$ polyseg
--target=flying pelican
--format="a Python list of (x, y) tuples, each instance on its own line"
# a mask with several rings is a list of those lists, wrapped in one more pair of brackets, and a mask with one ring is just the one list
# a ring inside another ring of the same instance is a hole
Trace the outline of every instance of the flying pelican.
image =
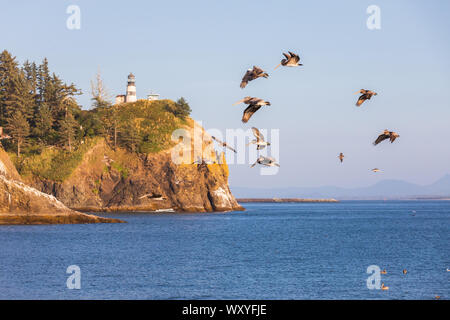
[(387, 130), (384, 130), (382, 134), (381, 133), (373, 144), (376, 145), (385, 140), (389, 138), (390, 142), (393, 143), (399, 136), (396, 132), (390, 131), (386, 129)]
[(376, 173), (377, 172), (381, 172), (381, 170), (377, 168), (373, 168), (372, 170), (371, 168), (371, 171)]
[(262, 99), (254, 97), (250, 97), (248, 96), (233, 104), (236, 105), (240, 103), (248, 104), (249, 105), (244, 111), (242, 119), (242, 122), (247, 123), (251, 116), (263, 106), (265, 105), (269, 106), (271, 105), (269, 101), (265, 101)]
[(260, 156), (256, 161), (251, 167), (252, 169), (257, 163), (265, 166), (269, 166), (271, 167), (276, 166), (280, 167), (280, 166), (276, 161), (274, 158), (268, 157)]
[(343, 162), (344, 158), (344, 154), (341, 152), (338, 157), (341, 163)]
[(278, 68), (280, 65), (290, 67), (303, 66), (301, 65), (304, 65), (299, 63), (300, 59), (300, 57), (296, 54), (289, 51), (288, 50), (288, 54), (284, 53), (283, 54), (285, 57), (286, 58), (281, 60), (280, 64), (277, 65), (274, 70)]
[(254, 135), (256, 139), (253, 140), (249, 143), (246, 145), (255, 144), (257, 145), (257, 150), (260, 150), (266, 147), (266, 146), (270, 146), (270, 143), (265, 141), (264, 138), (264, 137), (256, 127), (252, 127), (252, 130)]
[(358, 100), (356, 104), (357, 107), (361, 106), (362, 103), (366, 100), (370, 100), (372, 96), (377, 95), (377, 93), (370, 90), (362, 89), (358, 91), (354, 94), (361, 93), (361, 95)]
[(210, 137), (217, 142), (219, 142), (217, 143), (223, 147), (227, 148), (236, 153), (238, 152), (234, 149), (235, 148), (230, 147), (227, 143), (223, 142), (215, 137), (213, 136)]
[(253, 66), (253, 69), (248, 69), (243, 78), (242, 79), (240, 86), (242, 89), (245, 88), (248, 83), (249, 82), (256, 79), (260, 77), (268, 78), (269, 75), (263, 70), (260, 68), (256, 66)]

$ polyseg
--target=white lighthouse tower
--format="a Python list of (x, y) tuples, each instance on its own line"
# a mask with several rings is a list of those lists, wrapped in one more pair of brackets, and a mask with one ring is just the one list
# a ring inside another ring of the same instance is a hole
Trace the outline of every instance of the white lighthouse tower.
[(131, 72), (128, 76), (128, 81), (127, 86), (126, 97), (125, 101), (128, 103), (129, 102), (134, 102), (137, 100), (136, 95), (135, 77)]

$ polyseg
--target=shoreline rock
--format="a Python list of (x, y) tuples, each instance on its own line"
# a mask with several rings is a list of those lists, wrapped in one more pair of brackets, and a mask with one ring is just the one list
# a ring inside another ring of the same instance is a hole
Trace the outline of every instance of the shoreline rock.
[(53, 196), (42, 192), (34, 188), (27, 185), (20, 180), (20, 177), (5, 151), (0, 146), (0, 225), (25, 224), (60, 224), (83, 223), (119, 223), (124, 221), (116, 219), (105, 218), (78, 212), (68, 208)]

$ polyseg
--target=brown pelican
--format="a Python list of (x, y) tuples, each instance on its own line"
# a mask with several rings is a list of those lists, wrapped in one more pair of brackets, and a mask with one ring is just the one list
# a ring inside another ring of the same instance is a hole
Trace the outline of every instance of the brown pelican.
[(381, 170), (377, 168), (374, 168), (370, 170), (373, 172), (380, 172)]
[(283, 54), (285, 57), (285, 59), (282, 59), (280, 63), (280, 64), (277, 65), (274, 70), (278, 68), (280, 65), (290, 67), (303, 66), (301, 65), (304, 65), (299, 63), (300, 57), (296, 54), (289, 51), (288, 50), (288, 54), (284, 53)]
[(387, 274), (387, 273), (386, 269), (383, 270), (379, 273), (383, 274)]
[(405, 269), (403, 269), (403, 274), (407, 274), (407, 270)]
[(260, 156), (256, 161), (251, 167), (252, 169), (256, 164), (260, 164), (266, 166), (276, 166), (280, 167), (280, 166), (276, 161), (274, 158), (268, 157)]
[(198, 159), (191, 164), (204, 165), (208, 165), (213, 164), (215, 163), (211, 160), (202, 158), (201, 160), (200, 158)]
[(362, 89), (358, 91), (354, 94), (359, 93), (361, 93), (361, 95), (358, 100), (356, 104), (358, 107), (366, 100), (370, 100), (372, 96), (377, 95), (377, 93), (370, 90)]
[(385, 286), (384, 283), (382, 283), (381, 288), (383, 290), (389, 290), (389, 287)]
[(342, 163), (344, 158), (344, 154), (341, 152), (338, 157), (341, 163)]
[(238, 152), (234, 149), (235, 148), (230, 147), (227, 143), (223, 142), (215, 137), (213, 136), (211, 136), (213, 140), (215, 140), (220, 145), (223, 147), (227, 148), (236, 153)]
[(392, 144), (399, 136), (396, 132), (390, 131), (386, 129), (385, 129), (382, 134), (380, 134), (373, 144), (376, 145), (383, 141), (387, 139), (389, 139)]
[(235, 103), (234, 105), (236, 105), (240, 103), (244, 103), (249, 105), (244, 111), (242, 119), (242, 122), (247, 123), (253, 114), (261, 108), (261, 106), (266, 106), (264, 105), (271, 106), (270, 102), (264, 100), (259, 98), (247, 96), (241, 100)]
[(253, 140), (248, 144), (246, 145), (252, 144), (256, 144), (257, 146), (257, 150), (260, 150), (266, 147), (266, 146), (270, 146), (270, 143), (265, 141), (264, 138), (264, 137), (256, 127), (252, 127), (253, 134), (257, 138)]
[(256, 66), (253, 66), (253, 69), (248, 69), (243, 78), (242, 79), (240, 86), (241, 88), (245, 88), (245, 87), (248, 83), (249, 82), (258, 78), (261, 77), (267, 78), (269, 76), (265, 71), (260, 68)]

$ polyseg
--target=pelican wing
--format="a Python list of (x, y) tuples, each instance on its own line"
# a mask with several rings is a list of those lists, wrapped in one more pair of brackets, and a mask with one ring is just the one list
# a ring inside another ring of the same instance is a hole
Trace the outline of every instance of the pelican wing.
[(386, 134), (382, 133), (384, 134), (379, 135), (378, 137), (373, 144), (376, 145), (385, 140), (389, 138), (391, 136)]
[(237, 153), (237, 151), (233, 148), (228, 145), (229, 144), (223, 143), (223, 146), (227, 148), (235, 153)]
[(242, 122), (247, 123), (248, 121), (256, 111), (258, 111), (261, 107), (260, 105), (252, 104), (251, 105), (247, 107), (244, 111), (242, 119)]
[(283, 54), (288, 61), (291, 57), (291, 56), (285, 53), (283, 53)]
[(252, 127), (252, 129), (253, 133), (257, 140), (257, 142), (262, 141), (264, 141), (264, 137), (256, 127)]
[(252, 71), (247, 71), (242, 79), (240, 86), (243, 89), (247, 85), (249, 81), (253, 80), (252, 75)]
[(289, 51), (288, 51), (291, 56), (291, 57), (294, 62), (298, 62), (300, 59), (300, 57), (296, 54)]
[(257, 75), (259, 76), (264, 73), (264, 72), (265, 71), (260, 68), (256, 66), (253, 67), (253, 72)]
[(362, 103), (368, 98), (366, 94), (364, 94), (360, 96), (356, 104), (356, 106), (359, 106), (357, 107), (361, 106)]
[(389, 138), (391, 143), (393, 143), (396, 139), (398, 136), (399, 135), (391, 134)]

